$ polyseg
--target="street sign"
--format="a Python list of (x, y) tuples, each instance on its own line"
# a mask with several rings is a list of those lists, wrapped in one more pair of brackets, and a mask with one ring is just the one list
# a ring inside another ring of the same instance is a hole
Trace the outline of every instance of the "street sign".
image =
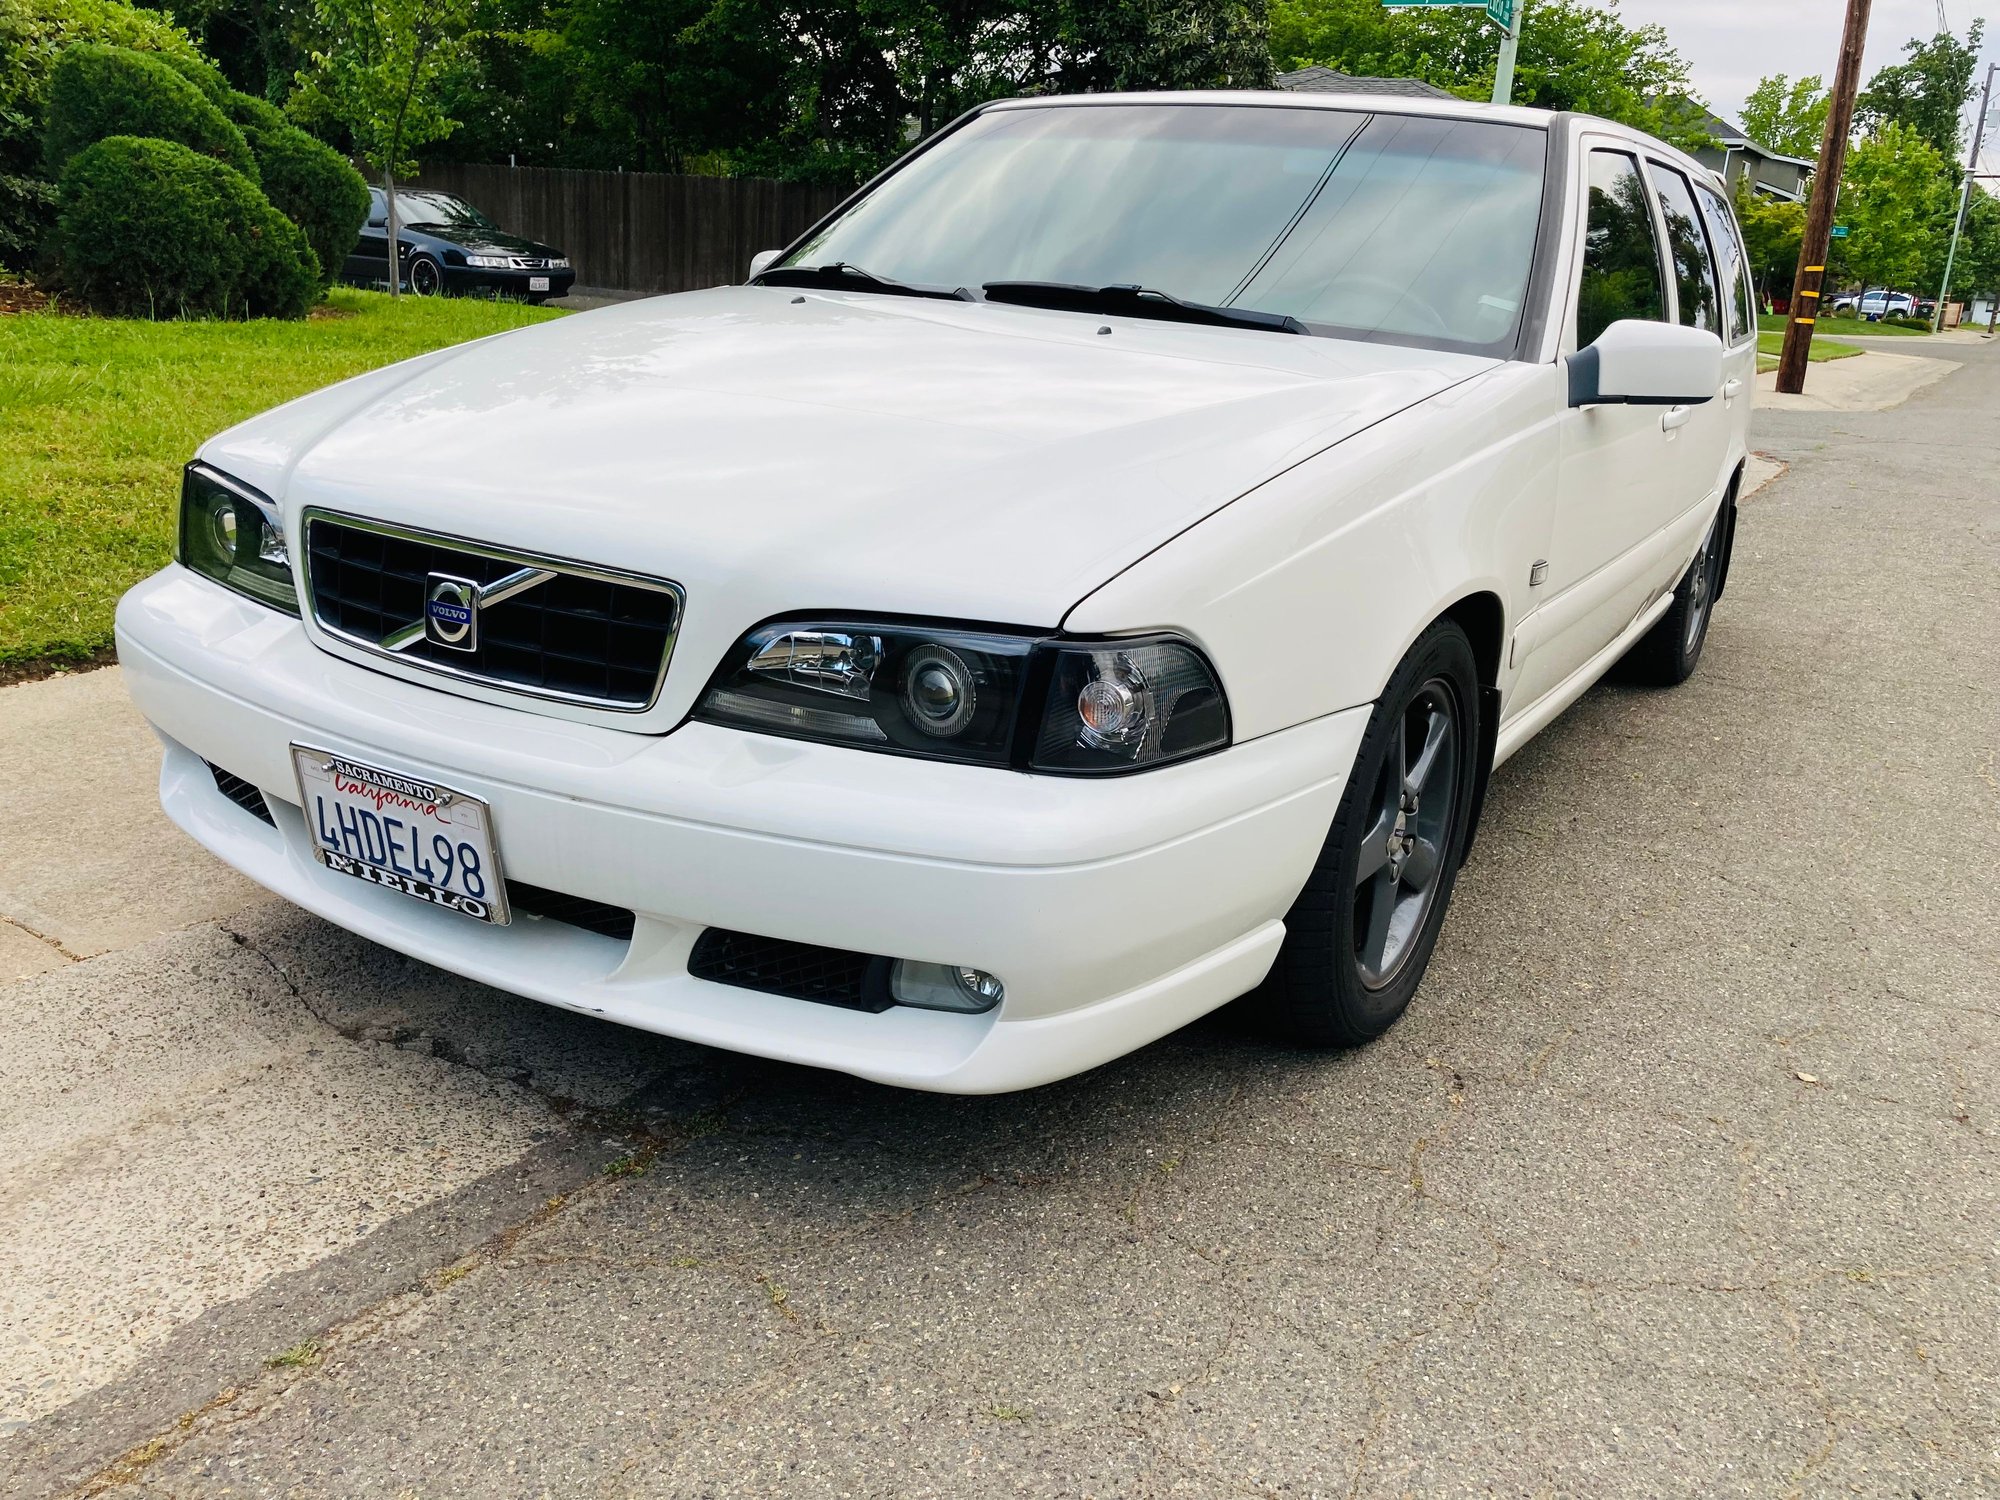
[(1511, 29), (1520, 0), (1380, 0), (1385, 8), (1479, 8), (1484, 10), (1488, 18), (1503, 30)]
[(1849, 237), (1849, 227), (1845, 225), (1835, 225), (1830, 229), (1831, 237), (1835, 239), (1843, 239)]

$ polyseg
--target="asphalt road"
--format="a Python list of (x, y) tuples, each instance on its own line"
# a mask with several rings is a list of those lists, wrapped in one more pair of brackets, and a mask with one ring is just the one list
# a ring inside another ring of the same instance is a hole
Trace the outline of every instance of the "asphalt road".
[[(1760, 414), (1755, 442), (1793, 467), (1745, 505), (1731, 581), (1697, 678), (1672, 693), (1601, 687), (1501, 772), (1425, 991), (1403, 1025), (1373, 1048), (1323, 1057), (1269, 1048), (1220, 1017), (1086, 1077), (1026, 1095), (972, 1101), (905, 1094), (621, 1031), (438, 975), (189, 866), (173, 873), (213, 919), (165, 933), (130, 870), (97, 956), (0, 924), (0, 1186), (0, 1493), (180, 1496), (1984, 1496), (2000, 1495), (2000, 501), (2000, 352), (1966, 346), (1966, 368), (1882, 414)], [(0, 897), (51, 911), (83, 897), (17, 893), (24, 820), (0, 817)], [(0, 742), (0, 814), (62, 771)], [(150, 775), (136, 731), (125, 767), (90, 772), (114, 804)], [(80, 680), (56, 689), (113, 718), (115, 697)]]

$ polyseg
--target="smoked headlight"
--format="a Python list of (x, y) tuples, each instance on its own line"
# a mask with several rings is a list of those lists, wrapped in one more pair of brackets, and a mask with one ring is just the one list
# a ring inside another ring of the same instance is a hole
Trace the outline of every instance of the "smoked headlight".
[(881, 621), (786, 621), (758, 628), (732, 650), (694, 713), (703, 721), (858, 748), (1061, 774), (1114, 774), (1153, 767), (1224, 747), (1230, 741), (1227, 708), (1216, 674), (1194, 645), (1170, 635), (1092, 640)]
[(201, 464), (190, 464), (184, 469), (178, 560), (191, 569), (257, 601), (295, 615), (300, 612), (283, 529), (273, 502), (249, 487)]

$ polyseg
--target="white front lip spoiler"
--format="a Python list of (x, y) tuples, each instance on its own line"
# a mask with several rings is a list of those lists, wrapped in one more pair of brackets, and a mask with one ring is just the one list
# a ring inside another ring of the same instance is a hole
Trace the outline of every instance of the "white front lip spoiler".
[[(313, 648), (297, 623), (172, 568), (136, 588), (119, 607), (119, 647), (131, 694), (168, 743), (161, 798), (176, 823), (239, 870), (306, 909), (392, 948), (509, 991), (659, 1033), (905, 1086), (971, 1094), (1028, 1087), (1085, 1070), (1159, 1037), (1254, 986), (1269, 968), (1284, 934), (1281, 919), (1317, 856), (1368, 715), (1365, 708), (1319, 720), (1162, 773), (1095, 783), (918, 762), (692, 725), (666, 737), (633, 735), (459, 698), (370, 672)], [(423, 771), (491, 803), (509, 878), (635, 910), (637, 930), (629, 944), (542, 919), (491, 929), (318, 866), (282, 766), (297, 739), (331, 745), (368, 762)], [(709, 925), (884, 955), (977, 965), (1001, 976), (1009, 992), (998, 1012), (972, 1017), (897, 1007), (875, 1015), (710, 983), (687, 974), (688, 950)], [(278, 825), (266, 825), (217, 792), (204, 758), (262, 787)]]

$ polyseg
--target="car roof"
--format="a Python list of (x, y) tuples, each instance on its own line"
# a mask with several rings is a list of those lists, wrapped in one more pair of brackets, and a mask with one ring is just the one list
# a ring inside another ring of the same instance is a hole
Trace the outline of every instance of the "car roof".
[(1382, 93), (1316, 93), (1279, 90), (1201, 90), (1043, 96), (998, 100), (984, 107), (988, 110), (1028, 109), (1055, 106), (1099, 106), (1139, 104), (1197, 106), (1242, 106), (1323, 110), (1352, 113), (1358, 109), (1372, 112), (1487, 120), (1546, 130), (1558, 117), (1549, 111), (1521, 106), (1501, 106), (1456, 99), (1441, 99)]
[(1719, 181), (1711, 170), (1680, 149), (1637, 128), (1592, 115), (1522, 106), (1506, 106), (1452, 98), (1435, 98), (1383, 93), (1316, 93), (1281, 90), (1212, 90), (1204, 91), (1164, 91), (1013, 98), (994, 101), (979, 111), (1028, 109), (1056, 106), (1104, 106), (1139, 104), (1195, 106), (1243, 106), (1375, 113), (1487, 121), (1543, 130), (1559, 129), (1572, 136), (1584, 130), (1616, 136), (1672, 159), (1678, 165), (1712, 182)]

